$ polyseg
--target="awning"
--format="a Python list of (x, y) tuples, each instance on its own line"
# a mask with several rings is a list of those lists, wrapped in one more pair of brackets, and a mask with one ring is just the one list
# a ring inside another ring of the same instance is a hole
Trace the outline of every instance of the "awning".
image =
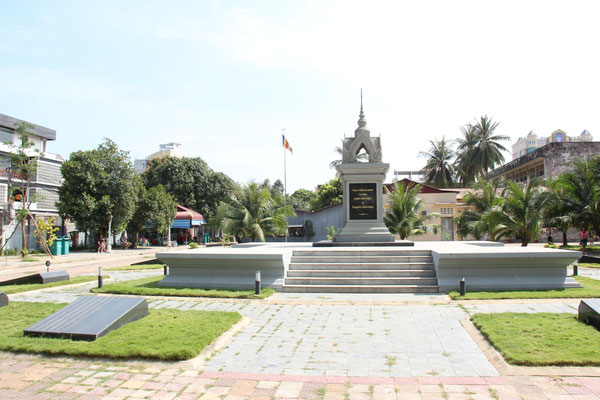
[(175, 219), (171, 227), (174, 228), (186, 228), (188, 229), (195, 226), (200, 226), (207, 223), (201, 213), (195, 211), (177, 204), (177, 214)]

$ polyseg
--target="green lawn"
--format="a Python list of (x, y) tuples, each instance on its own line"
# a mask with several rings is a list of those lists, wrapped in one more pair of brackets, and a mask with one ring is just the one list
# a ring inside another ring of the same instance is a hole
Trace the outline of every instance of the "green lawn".
[(574, 277), (584, 288), (572, 288), (556, 290), (515, 291), (477, 291), (469, 292), (467, 282), (467, 292), (465, 296), (460, 296), (458, 291), (450, 291), (449, 296), (454, 300), (492, 299), (520, 299), (543, 298), (600, 298), (600, 281), (592, 278), (579, 276)]
[(105, 270), (110, 271), (121, 271), (140, 270), (157, 269), (161, 269), (165, 266), (162, 264), (137, 264), (133, 265), (108, 268)]
[(557, 365), (562, 366), (600, 366), (600, 332), (593, 327), (581, 322), (572, 314), (534, 313), (536, 314), (498, 313), (496, 314), (474, 314), (471, 319), (487, 339), (502, 355), (507, 362), (518, 365), (537, 366)]
[(11, 302), (9, 306), (0, 308), (0, 350), (5, 351), (59, 355), (102, 357), (120, 359), (138, 359), (183, 360), (195, 357), (212, 341), (230, 328), (241, 319), (241, 315), (234, 312), (159, 310), (151, 310), (147, 317), (124, 326), (92, 342), (64, 339), (23, 336), (23, 330), (64, 306), (50, 303), (19, 303)]
[[(52, 282), (45, 284), (40, 284), (36, 283), (30, 284), (20, 284), (0, 286), (0, 292), (4, 292), (7, 294), (12, 294), (16, 293), (53, 287), (69, 285), (94, 281), (98, 278), (94, 276), (77, 276), (65, 281)], [(104, 278), (105, 279), (109, 278), (106, 275)]]
[[(547, 244), (543, 247), (570, 250), (576, 250), (581, 251), (581, 248), (582, 249), (580, 245), (570, 245), (564, 246), (556, 244)], [(600, 252), (600, 246), (598, 245), (589, 245), (587, 246), (586, 247), (586, 251), (593, 252)]]
[(212, 289), (190, 288), (159, 288), (156, 283), (163, 279), (164, 276), (157, 277), (152, 277), (135, 280), (118, 282), (111, 284), (104, 285), (101, 289), (95, 288), (91, 289), (92, 292), (101, 293), (126, 294), (149, 296), (171, 296), (194, 297), (229, 298), (263, 299), (275, 293), (273, 289), (269, 288), (265, 288), (261, 291), (261, 295), (256, 295), (253, 290), (224, 290)]
[(580, 267), (589, 268), (600, 268), (600, 263), (578, 263), (579, 268)]

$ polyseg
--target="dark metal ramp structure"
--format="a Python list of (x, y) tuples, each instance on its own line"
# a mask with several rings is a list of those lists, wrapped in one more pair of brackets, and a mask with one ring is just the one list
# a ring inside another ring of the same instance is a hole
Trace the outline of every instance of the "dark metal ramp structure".
[(148, 315), (148, 304), (144, 298), (136, 297), (100, 296), (84, 296), (24, 330), (25, 335), (64, 338), (92, 341), (126, 324), (140, 319)]
[(10, 285), (17, 284), (25, 284), (38, 283), (43, 284), (60, 281), (69, 280), (69, 276), (67, 271), (62, 270), (60, 271), (56, 271), (39, 273), (23, 276), (21, 277), (3, 281), (0, 282), (0, 286)]

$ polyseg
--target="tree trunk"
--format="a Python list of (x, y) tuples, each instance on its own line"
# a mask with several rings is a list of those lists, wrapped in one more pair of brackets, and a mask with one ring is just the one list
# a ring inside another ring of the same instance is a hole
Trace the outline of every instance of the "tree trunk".
[(109, 216), (108, 231), (106, 240), (107, 242), (105, 252), (110, 253), (112, 249), (110, 241), (111, 233), (112, 218), (113, 218), (111, 213)]
[(568, 245), (567, 230), (563, 230), (562, 232), (563, 242), (563, 246), (567, 246)]
[(27, 250), (26, 236), (25, 231), (25, 225), (26, 217), (24, 217), (21, 223), (22, 231), (22, 257), (24, 257)]
[(168, 242), (167, 246), (170, 247), (171, 245), (171, 229), (170, 225), (172, 224), (169, 224), (167, 238)]
[(523, 238), (522, 241), (521, 247), (527, 247), (529, 240), (525, 238)]

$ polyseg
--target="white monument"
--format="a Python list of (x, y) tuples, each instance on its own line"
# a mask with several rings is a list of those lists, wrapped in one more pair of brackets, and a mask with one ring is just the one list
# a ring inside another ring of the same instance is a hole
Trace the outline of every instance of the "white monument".
[[(366, 127), (367, 122), (364, 117), (361, 91), (361, 106), (357, 129), (353, 137), (344, 138), (342, 153), (342, 163), (336, 167), (343, 185), (344, 209), (344, 218), (345, 222), (340, 232), (334, 237), (333, 242), (338, 243), (394, 243), (395, 239), (383, 222), (383, 182), (390, 165), (382, 162), (382, 151), (379, 137), (372, 138), (369, 131)], [(357, 159), (357, 155), (363, 149), (368, 156), (368, 162), (361, 162)]]

